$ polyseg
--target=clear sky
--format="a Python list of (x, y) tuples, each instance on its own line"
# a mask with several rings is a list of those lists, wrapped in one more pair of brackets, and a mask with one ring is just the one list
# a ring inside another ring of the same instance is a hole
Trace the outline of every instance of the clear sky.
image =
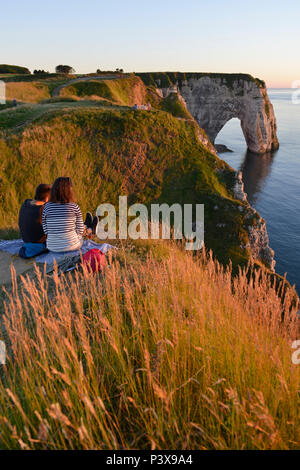
[(120, 67), (127, 71), (189, 71), (212, 72), (240, 72), (249, 73), (266, 81), (268, 86), (279, 87), (290, 87), (292, 81), (300, 79), (300, 0), (292, 0), (152, 0), (16, 0), (12, 1), (0, 0), (0, 62), (54, 71), (55, 66), (61, 63), (73, 66), (77, 73), (95, 72), (98, 67), (104, 70)]

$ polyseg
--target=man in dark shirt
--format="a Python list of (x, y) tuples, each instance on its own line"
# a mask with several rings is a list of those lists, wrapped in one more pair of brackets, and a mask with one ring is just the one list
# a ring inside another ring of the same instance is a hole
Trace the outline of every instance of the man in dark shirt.
[(51, 190), (51, 186), (46, 184), (41, 184), (37, 187), (34, 200), (28, 199), (22, 204), (19, 214), (19, 226), (24, 245), (20, 250), (19, 255), (24, 258), (29, 258), (41, 253), (46, 250), (46, 236), (44, 233), (42, 226), (42, 212), (45, 204), (49, 199)]

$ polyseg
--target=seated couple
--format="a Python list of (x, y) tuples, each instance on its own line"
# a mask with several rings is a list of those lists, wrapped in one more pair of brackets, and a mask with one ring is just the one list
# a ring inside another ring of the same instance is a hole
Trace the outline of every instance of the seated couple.
[(46, 184), (41, 184), (37, 187), (34, 200), (27, 199), (21, 207), (19, 215), (19, 226), (24, 245), (21, 249), (19, 255), (24, 258), (30, 258), (47, 251), (56, 252), (68, 252), (77, 250), (81, 248), (84, 235), (90, 235), (96, 232), (98, 218), (88, 213), (84, 223), (80, 207), (76, 204), (73, 192), (71, 179), (67, 177), (61, 177), (56, 179), (52, 187)]

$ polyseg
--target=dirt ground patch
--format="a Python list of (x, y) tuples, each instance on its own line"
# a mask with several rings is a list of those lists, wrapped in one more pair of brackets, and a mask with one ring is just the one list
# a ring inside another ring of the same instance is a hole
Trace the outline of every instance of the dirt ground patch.
[(16, 256), (13, 256), (8, 253), (0, 251), (0, 286), (8, 284), (11, 282), (11, 265), (13, 265), (16, 271), (17, 275), (22, 274), (32, 269), (33, 265), (32, 261), (22, 259)]

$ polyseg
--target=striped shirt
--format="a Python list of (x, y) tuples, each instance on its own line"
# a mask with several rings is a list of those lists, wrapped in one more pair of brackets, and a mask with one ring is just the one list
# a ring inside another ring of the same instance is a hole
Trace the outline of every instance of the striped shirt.
[(76, 203), (69, 203), (63, 204), (50, 202), (45, 204), (42, 216), (42, 221), (43, 229), (47, 237), (47, 247), (50, 251), (57, 252), (73, 251), (79, 249), (82, 244), (82, 237), (84, 230), (84, 225), (81, 211), (79, 207)]

